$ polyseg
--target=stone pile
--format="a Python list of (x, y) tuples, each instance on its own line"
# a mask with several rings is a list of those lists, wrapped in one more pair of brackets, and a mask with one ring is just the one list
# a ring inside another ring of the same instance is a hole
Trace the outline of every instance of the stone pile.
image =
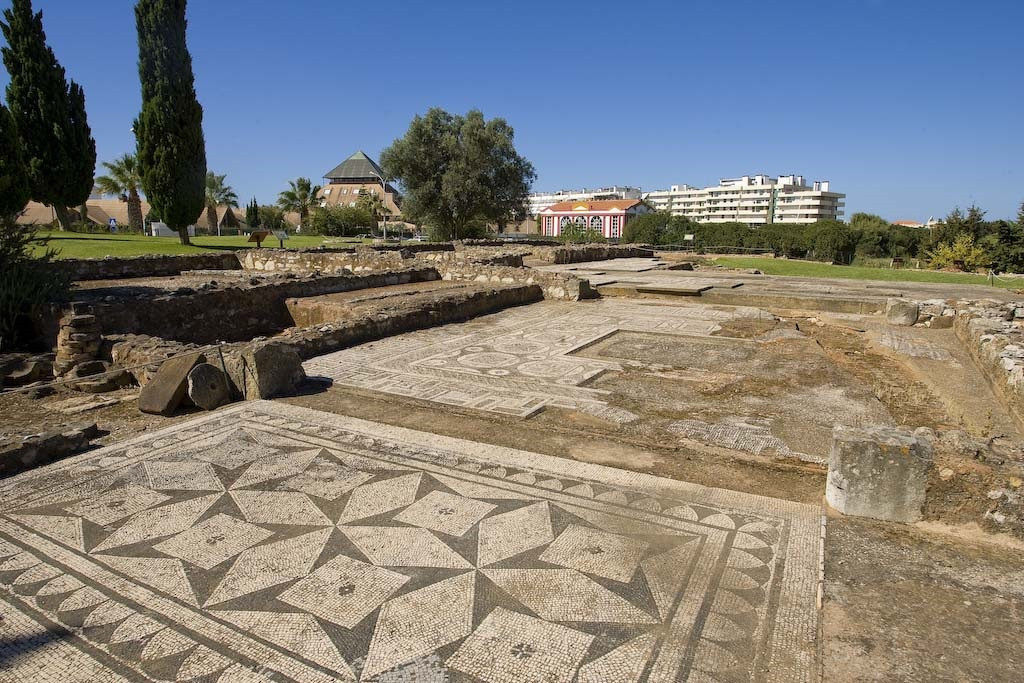
[(892, 298), (887, 301), (885, 313), (888, 322), (893, 325), (938, 328), (948, 329), (953, 327), (957, 309), (943, 300), (936, 299), (919, 302), (904, 299)]
[(61, 376), (67, 374), (80, 364), (96, 360), (100, 349), (101, 337), (100, 327), (96, 317), (88, 306), (73, 304), (72, 313), (61, 320), (57, 341), (57, 350), (54, 365), (54, 375)]
[(96, 423), (85, 423), (67, 428), (61, 432), (49, 432), (23, 437), (8, 439), (0, 439), (0, 477), (5, 477), (40, 466), (83, 450), (99, 434)]

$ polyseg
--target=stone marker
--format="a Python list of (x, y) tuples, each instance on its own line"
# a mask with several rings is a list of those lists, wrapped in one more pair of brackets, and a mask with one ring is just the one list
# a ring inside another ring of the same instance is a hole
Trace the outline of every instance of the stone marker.
[(839, 426), (834, 429), (832, 447), (829, 458), (826, 488), (826, 499), (830, 506), (843, 514), (906, 523), (915, 522), (921, 520), (929, 469), (932, 462), (932, 446), (928, 439), (907, 429), (884, 426), (872, 426), (857, 428)]
[(230, 401), (230, 391), (227, 379), (221, 369), (209, 363), (199, 363), (187, 375), (187, 395), (196, 406), (204, 410), (213, 410)]
[(191, 353), (170, 359), (162, 363), (151, 381), (146, 384), (142, 389), (139, 396), (139, 409), (143, 412), (168, 416), (173, 414), (185, 395), (188, 373), (198, 364), (204, 362), (204, 355)]
[(889, 323), (894, 325), (907, 326), (912, 326), (918, 321), (920, 310), (918, 304), (913, 302), (899, 299), (888, 299), (886, 307), (886, 316)]
[(306, 377), (299, 354), (292, 348), (284, 344), (272, 342), (256, 342), (240, 349), (234, 349), (226, 358), (227, 369), (232, 383), (245, 400), (258, 400), (293, 394), (296, 388)]

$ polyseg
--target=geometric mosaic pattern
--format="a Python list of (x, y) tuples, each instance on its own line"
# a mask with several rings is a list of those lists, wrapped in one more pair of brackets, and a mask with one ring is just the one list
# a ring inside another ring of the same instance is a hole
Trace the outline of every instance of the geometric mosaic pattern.
[(569, 408), (619, 423), (634, 421), (635, 414), (606, 404), (607, 393), (584, 385), (605, 371), (623, 369), (619, 363), (573, 354), (618, 332), (654, 333), (692, 337), (711, 335), (724, 320), (767, 316), (758, 309), (739, 307), (721, 311), (708, 306), (672, 306), (598, 299), (585, 305), (551, 302), (505, 310), (500, 316), (408, 333), (318, 357), (303, 363), (307, 374), (328, 377), (339, 385), (371, 390), (455, 406), (527, 418), (548, 406)]
[(407, 681), (811, 681), (815, 672), (818, 512), (810, 506), (708, 488), (588, 464), (454, 439), (273, 403), (248, 403), (0, 482), (0, 679), (18, 681)]

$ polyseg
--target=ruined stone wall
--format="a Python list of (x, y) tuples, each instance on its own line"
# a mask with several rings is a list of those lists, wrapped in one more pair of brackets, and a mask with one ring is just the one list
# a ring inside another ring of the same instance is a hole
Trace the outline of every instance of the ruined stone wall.
[(955, 320), (954, 330), (1004, 404), (1020, 425), (1024, 428), (1024, 302), (1002, 305), (979, 303), (960, 307)]
[(245, 288), (232, 287), (180, 295), (127, 298), (112, 302), (96, 302), (93, 306), (94, 313), (104, 335), (119, 334), (146, 334), (179, 341), (204, 344), (219, 341), (236, 341), (275, 333), (293, 324), (285, 303), (287, 298), (305, 297), (438, 279), (438, 271), (431, 267), (418, 266), (386, 273), (355, 275), (350, 273), (303, 279), (283, 279)]
[(508, 267), (485, 265), (463, 261), (451, 261), (436, 264), (443, 280), (454, 281), (466, 281), (496, 284), (514, 284), (537, 285), (542, 288), (545, 298), (578, 301), (596, 296), (596, 292), (590, 288), (589, 281), (569, 274), (544, 272), (530, 268)]
[(461, 250), (440, 252), (425, 252), (417, 255), (417, 259), (437, 263), (473, 263), (481, 265), (523, 267), (523, 253), (511, 253), (487, 247), (469, 247)]
[[(334, 352), (358, 344), (437, 325), (463, 321), (510, 307), (536, 302), (544, 298), (540, 287), (535, 285), (503, 285), (424, 293), (415, 297), (384, 300), (375, 305), (364, 305), (350, 318), (291, 329), (271, 339), (258, 339), (221, 345), (204, 353), (207, 362), (225, 367), (238, 395), (244, 395), (248, 398), (266, 398), (278, 390), (265, 387), (254, 393), (250, 375), (255, 372), (265, 374), (274, 368), (259, 362), (259, 355), (279, 349), (296, 352), (303, 359)], [(105, 340), (100, 354), (116, 367), (127, 368), (142, 387), (155, 375), (159, 362), (176, 355), (200, 351), (204, 346), (150, 335), (122, 334), (109, 336)]]
[(241, 251), (238, 257), (243, 268), (247, 271), (308, 274), (315, 272), (327, 274), (339, 274), (345, 271), (359, 273), (400, 269), (406, 265), (403, 261), (412, 254), (398, 249), (386, 250), (365, 249), (361, 248), (350, 250), (302, 250), (256, 249)]
[(55, 267), (64, 270), (73, 281), (116, 279), (173, 276), (190, 270), (238, 270), (242, 267), (234, 252), (215, 252), (206, 254), (170, 255), (150, 255), (124, 258), (110, 257), (99, 259), (62, 259), (54, 262)]
[(621, 258), (653, 258), (655, 253), (653, 249), (634, 245), (619, 245), (588, 244), (584, 245), (570, 245), (554, 247), (535, 247), (531, 249), (533, 257), (543, 261), (555, 264), (564, 264), (606, 260)]

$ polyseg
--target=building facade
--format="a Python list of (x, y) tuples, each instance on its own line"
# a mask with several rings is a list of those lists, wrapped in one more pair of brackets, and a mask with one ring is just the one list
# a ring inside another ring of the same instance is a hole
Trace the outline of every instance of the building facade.
[(628, 186), (611, 186), (602, 188), (590, 189), (585, 188), (577, 190), (560, 190), (556, 192), (537, 193), (530, 194), (528, 200), (528, 216), (537, 216), (545, 209), (557, 203), (572, 201), (642, 199), (642, 192), (640, 188)]
[(669, 189), (649, 192), (643, 196), (657, 211), (665, 211), (704, 223), (740, 222), (750, 225), (762, 225), (772, 223), (811, 223), (827, 219), (839, 219), (843, 214), (845, 194), (831, 192), (829, 181), (818, 181), (808, 184), (803, 177), (794, 175), (773, 177), (762, 174), (721, 180), (719, 186), (703, 188), (680, 185), (673, 186)]
[(384, 207), (390, 212), (387, 217), (389, 221), (401, 219), (400, 196), (394, 187), (385, 182), (383, 173), (379, 166), (362, 151), (358, 151), (324, 176), (327, 182), (318, 193), (321, 207), (336, 206), (355, 206), (361, 191), (381, 197)]
[(581, 230), (595, 230), (608, 239), (617, 239), (621, 237), (628, 221), (634, 216), (651, 212), (650, 208), (640, 199), (619, 200), (567, 201), (558, 203), (547, 207), (540, 211), (538, 217), (541, 234), (548, 237), (556, 237), (574, 227)]

